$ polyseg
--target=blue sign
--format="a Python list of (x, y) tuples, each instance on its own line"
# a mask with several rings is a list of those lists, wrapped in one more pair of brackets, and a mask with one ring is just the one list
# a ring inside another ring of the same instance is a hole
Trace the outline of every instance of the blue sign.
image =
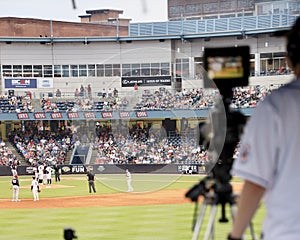
[(5, 88), (37, 88), (37, 79), (33, 78), (6, 78), (5, 81)]

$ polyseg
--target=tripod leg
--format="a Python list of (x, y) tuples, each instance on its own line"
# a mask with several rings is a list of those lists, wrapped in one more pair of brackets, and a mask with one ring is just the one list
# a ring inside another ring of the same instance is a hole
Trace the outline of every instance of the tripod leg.
[(250, 232), (252, 237), (252, 240), (256, 240), (255, 230), (254, 232), (254, 230), (252, 220), (249, 225)]
[[(237, 212), (237, 208), (236, 204), (232, 204), (230, 205), (231, 209), (231, 214), (233, 222), (234, 220), (235, 216)], [(249, 225), (250, 232), (251, 234), (252, 240), (256, 240), (255, 232), (253, 227), (252, 220)], [(241, 239), (246, 240), (246, 238), (244, 237)]]
[(217, 206), (215, 203), (211, 208), (211, 212), (207, 227), (205, 234), (204, 240), (209, 240), (209, 238), (212, 234), (213, 236), (213, 229), (216, 215), (217, 211)]
[(193, 229), (193, 235), (192, 240), (197, 240), (199, 235), (200, 230), (204, 216), (206, 209), (207, 205), (207, 201), (208, 200), (204, 199), (203, 203), (202, 203), (200, 211), (195, 225)]

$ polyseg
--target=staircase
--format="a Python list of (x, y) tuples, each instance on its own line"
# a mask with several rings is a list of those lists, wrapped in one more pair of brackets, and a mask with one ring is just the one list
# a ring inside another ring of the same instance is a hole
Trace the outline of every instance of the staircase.
[(64, 162), (65, 165), (69, 165), (71, 162), (72, 152), (73, 150), (72, 149), (68, 151)]
[(33, 107), (36, 112), (42, 111), (41, 104), (40, 105), (40, 100), (38, 99), (33, 99), (32, 98), (31, 103)]
[(94, 149), (92, 151), (90, 164), (95, 164), (95, 161), (97, 157), (98, 151)]
[(16, 149), (13, 144), (12, 145), (9, 141), (5, 141), (5, 143), (6, 145), (17, 158), (20, 162), (21, 165), (24, 166), (28, 166), (29, 164), (26, 160)]

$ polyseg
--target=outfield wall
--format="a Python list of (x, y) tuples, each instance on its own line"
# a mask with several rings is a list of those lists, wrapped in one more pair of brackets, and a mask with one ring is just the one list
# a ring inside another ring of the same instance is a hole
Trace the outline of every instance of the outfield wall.
[[(111, 164), (89, 165), (77, 165), (61, 165), (61, 175), (78, 174), (83, 174), (87, 172), (87, 168), (92, 168), (94, 173), (99, 174), (124, 174), (126, 169), (129, 169), (133, 173), (140, 173), (163, 174), (186, 174), (192, 172), (193, 174), (197, 174), (204, 173), (205, 171), (204, 167), (196, 164)], [(31, 166), (19, 166), (17, 170), (19, 175), (33, 175), (35, 168)], [(0, 166), (0, 176), (10, 176), (12, 175), (10, 167), (6, 166)]]

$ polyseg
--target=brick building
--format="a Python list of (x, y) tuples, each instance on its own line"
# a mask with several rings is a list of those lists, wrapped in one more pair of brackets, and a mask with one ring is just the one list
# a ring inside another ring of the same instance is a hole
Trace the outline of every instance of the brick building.
[(81, 22), (69, 22), (61, 21), (26, 18), (6, 17), (0, 18), (0, 36), (5, 37), (89, 37), (96, 36), (94, 37), (116, 36), (116, 35), (123, 36), (128, 36), (128, 26), (131, 19), (123, 19), (118, 16), (124, 12), (117, 10), (103, 9), (105, 10), (88, 10), (86, 15), (78, 16), (81, 18)]
[(188, 1), (182, 0), (168, 0), (168, 16), (169, 20), (190, 19), (207, 19), (224, 18), (244, 16), (266, 15), (271, 14), (299, 14), (300, 10), (299, 0), (281, 0), (277, 1), (263, 0), (192, 0)]

